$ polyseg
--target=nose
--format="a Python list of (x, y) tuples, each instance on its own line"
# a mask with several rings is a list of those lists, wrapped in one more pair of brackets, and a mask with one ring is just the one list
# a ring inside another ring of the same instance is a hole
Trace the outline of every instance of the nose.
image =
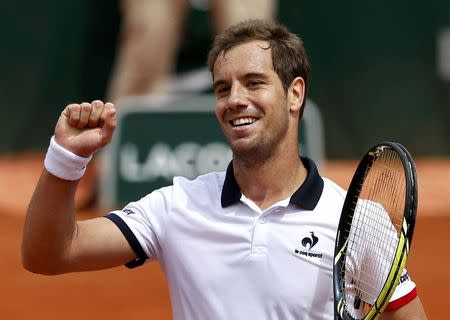
[(228, 97), (228, 108), (233, 109), (235, 109), (245, 107), (249, 104), (246, 98), (246, 91), (244, 87), (242, 85), (238, 84), (233, 84), (233, 85), (230, 90), (230, 93)]

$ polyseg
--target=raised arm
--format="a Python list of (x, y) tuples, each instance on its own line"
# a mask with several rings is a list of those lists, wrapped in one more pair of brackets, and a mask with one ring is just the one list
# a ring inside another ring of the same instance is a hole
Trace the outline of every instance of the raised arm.
[[(110, 142), (116, 125), (116, 111), (114, 105), (97, 100), (91, 103), (73, 104), (68, 105), (61, 114), (56, 125), (52, 152), (47, 153), (46, 166), (36, 187), (29, 205), (25, 222), (22, 245), (22, 264), (28, 270), (36, 273), (47, 274), (56, 274), (75, 271), (97, 270), (124, 264), (136, 256), (120, 231), (109, 219), (99, 218), (83, 221), (76, 221), (75, 217), (74, 198), (78, 180), (83, 171), (83, 163), (87, 163), (90, 156)], [(58, 152), (54, 152), (55, 148), (61, 148)], [(81, 163), (78, 169), (76, 163)]]

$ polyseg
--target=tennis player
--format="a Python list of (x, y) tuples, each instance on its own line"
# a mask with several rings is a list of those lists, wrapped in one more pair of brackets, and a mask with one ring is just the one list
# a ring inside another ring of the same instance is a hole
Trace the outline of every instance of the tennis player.
[[(260, 20), (250, 20), (233, 26), (217, 37), (208, 58), (216, 100), (216, 116), (233, 150), (233, 158), (226, 171), (206, 174), (191, 181), (181, 177), (174, 177), (173, 185), (154, 191), (121, 209), (87, 221), (76, 221), (74, 211), (74, 196), (77, 184), (93, 154), (111, 141), (116, 124), (116, 111), (113, 104), (100, 101), (68, 105), (59, 117), (45, 160), (45, 168), (30, 202), (24, 230), (22, 250), (24, 268), (36, 273), (51, 274), (110, 268), (121, 265), (136, 267), (148, 261), (158, 260), (167, 277), (174, 319), (246, 319), (333, 319), (333, 298), (332, 269), (335, 235), (346, 191), (328, 179), (320, 176), (314, 162), (307, 158), (299, 156), (298, 141), (299, 124), (305, 104), (309, 66), (302, 40), (282, 26)], [(406, 270), (382, 319), (427, 319), (415, 286)]]

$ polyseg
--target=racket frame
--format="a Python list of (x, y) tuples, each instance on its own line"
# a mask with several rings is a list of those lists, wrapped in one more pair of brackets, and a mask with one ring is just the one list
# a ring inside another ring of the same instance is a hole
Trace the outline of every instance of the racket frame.
[(405, 204), (404, 214), (400, 236), (392, 266), (384, 285), (379, 295), (369, 311), (363, 319), (368, 320), (376, 319), (385, 309), (398, 284), (408, 256), (413, 234), (417, 209), (417, 176), (414, 162), (410, 154), (405, 147), (398, 143), (394, 142), (382, 142), (372, 147), (366, 154), (360, 162), (351, 181), (344, 203), (336, 235), (333, 272), (333, 279), (335, 310), (335, 320), (358, 320), (353, 318), (346, 308), (344, 290), (340, 288), (344, 286), (344, 280), (340, 276), (345, 265), (346, 252), (350, 230), (347, 226), (351, 225), (356, 205), (355, 198), (359, 198), (361, 187), (374, 161), (387, 149), (393, 150), (399, 154), (405, 173), (405, 177), (406, 181)]

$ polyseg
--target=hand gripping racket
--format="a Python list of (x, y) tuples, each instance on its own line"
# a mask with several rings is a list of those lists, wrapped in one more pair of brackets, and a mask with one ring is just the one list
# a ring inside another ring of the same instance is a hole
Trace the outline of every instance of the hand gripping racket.
[(335, 320), (375, 319), (383, 312), (397, 285), (406, 263), (413, 234), (417, 205), (417, 182), (415, 166), (410, 154), (401, 144), (390, 142), (386, 142), (377, 145), (370, 149), (360, 162), (350, 184), (344, 203), (336, 236), (333, 273), (335, 306)]

